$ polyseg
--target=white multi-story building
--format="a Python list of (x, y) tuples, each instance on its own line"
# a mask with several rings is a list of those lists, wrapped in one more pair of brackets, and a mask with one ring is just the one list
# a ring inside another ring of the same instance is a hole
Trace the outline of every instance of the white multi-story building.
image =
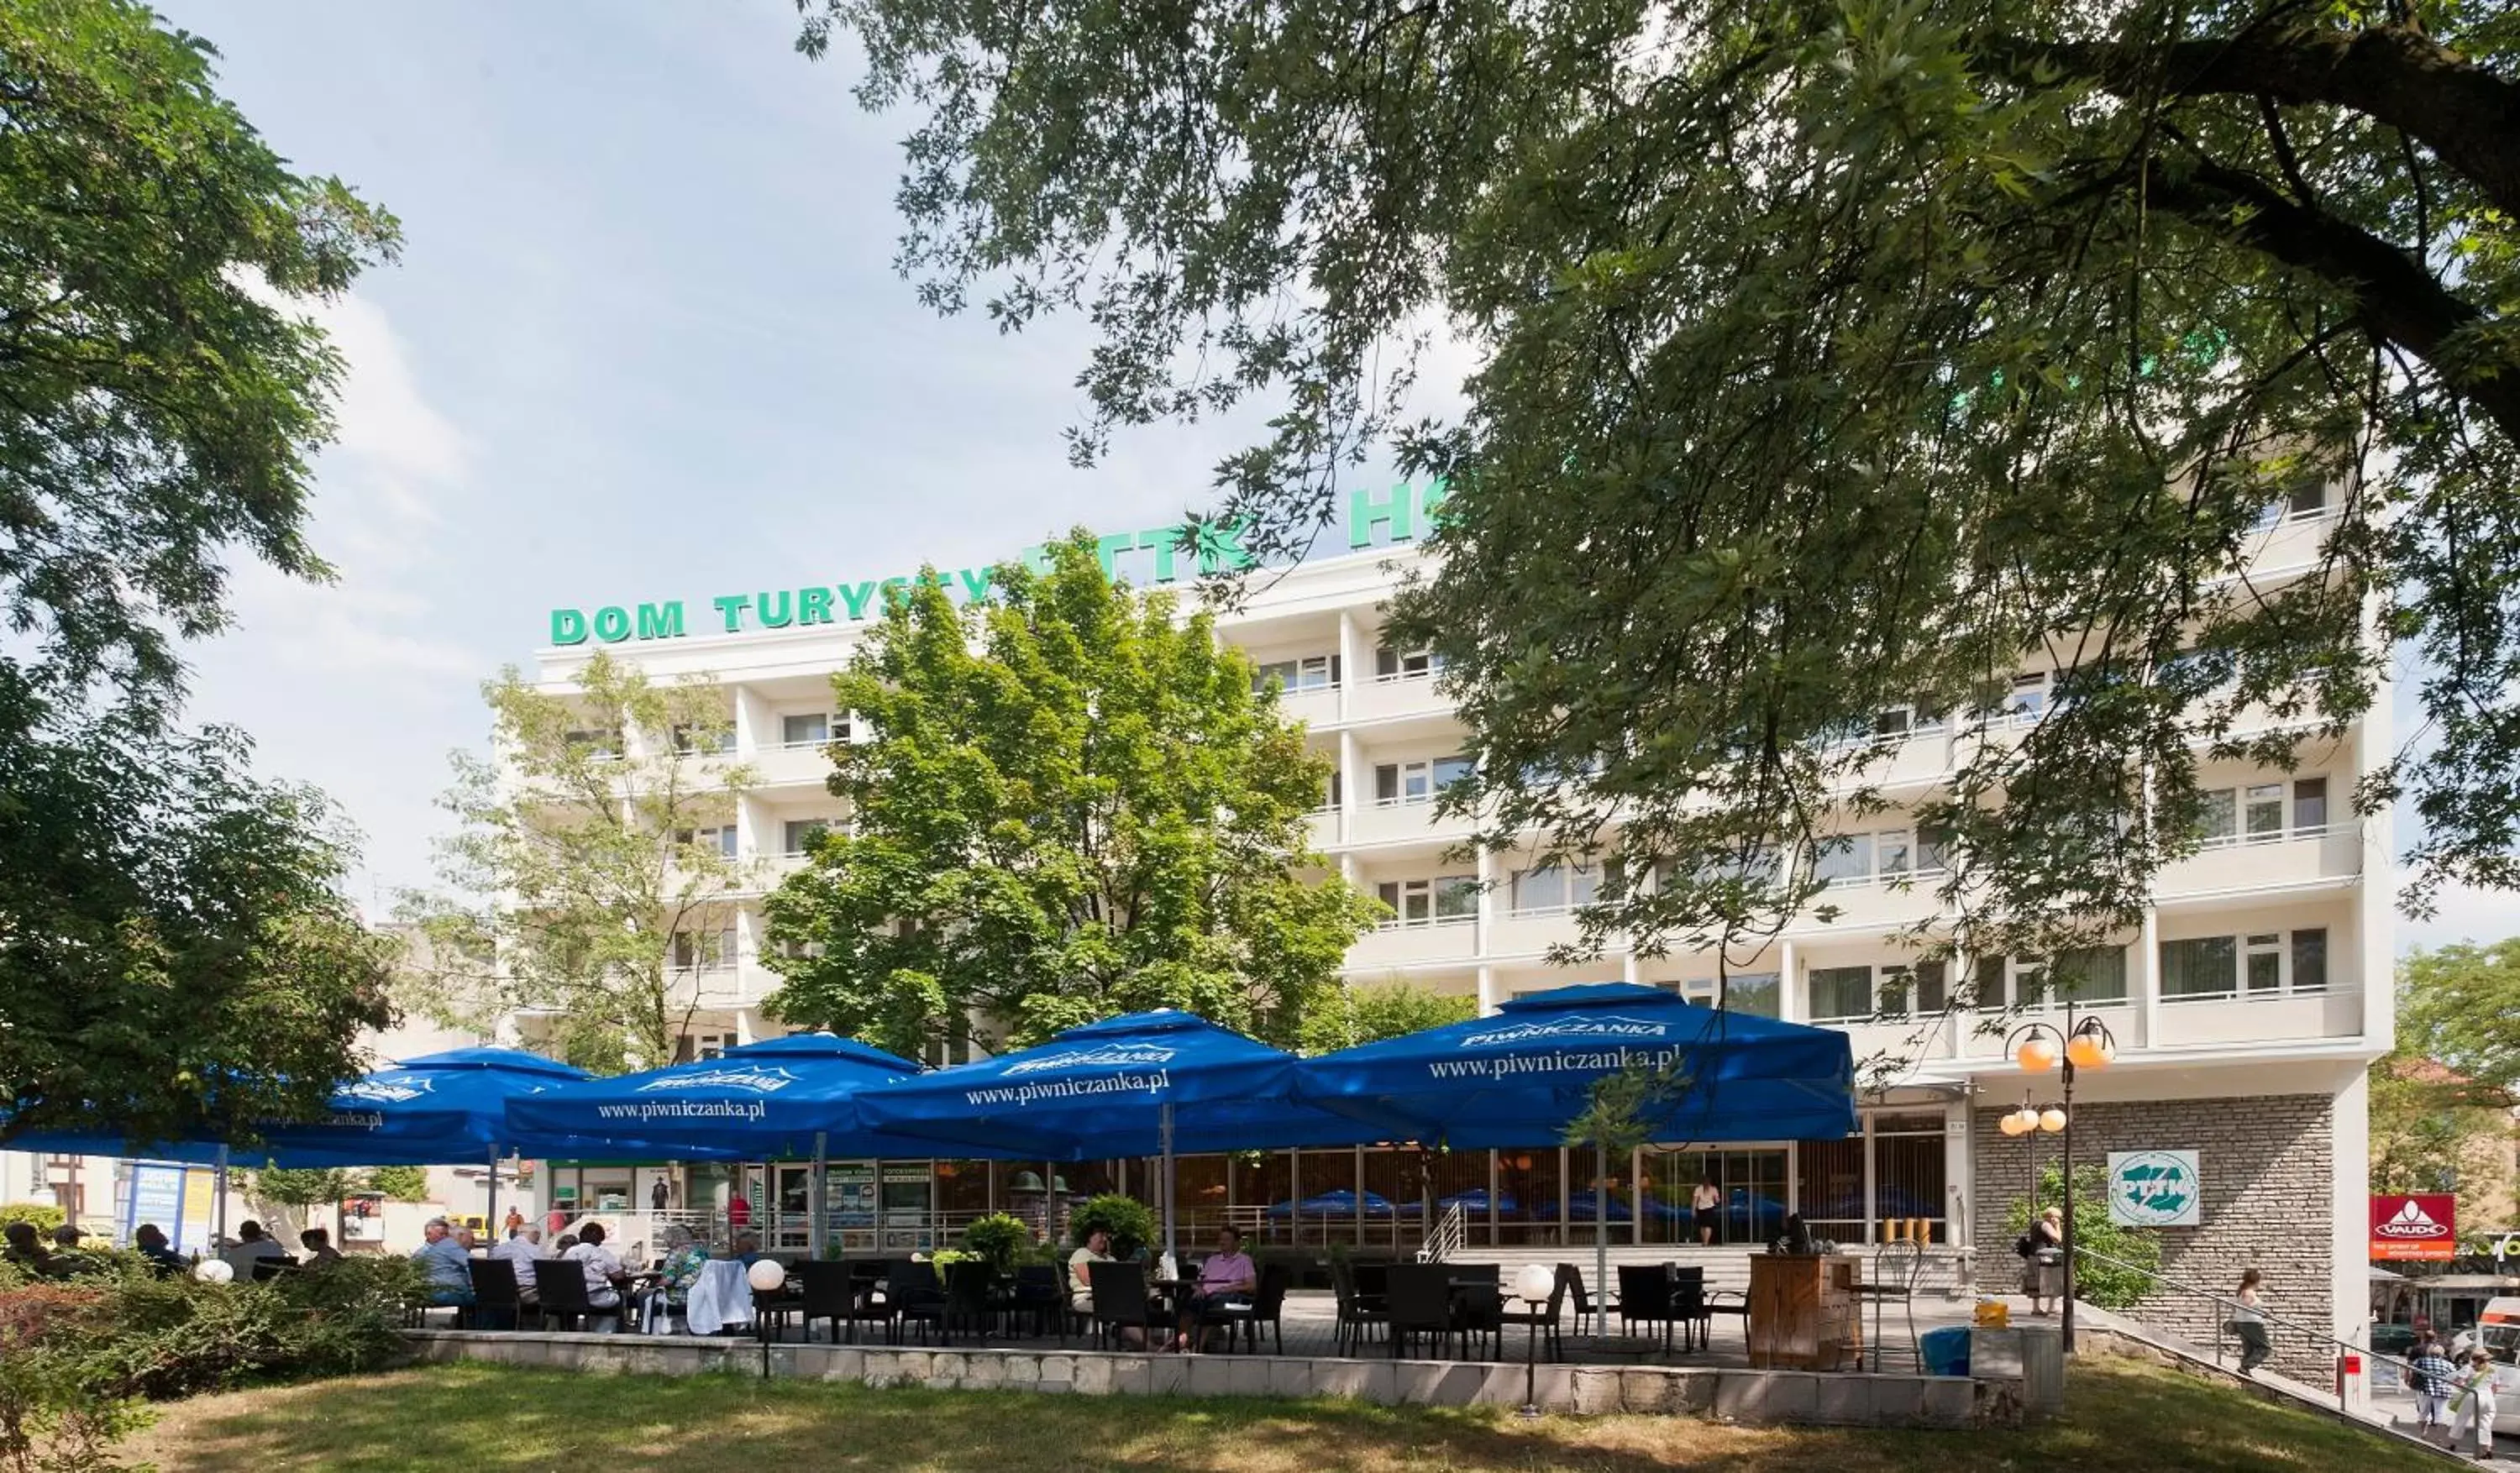
[[(2390, 749), (2385, 699), (2343, 740), (2306, 746), (2294, 772), (2211, 766), (2207, 847), (2164, 871), (2138, 933), (2088, 964), (2080, 1002), (2115, 1034), (2115, 1063), (2079, 1080), (2074, 1134), (2084, 1162), (2138, 1151), (2193, 1151), (2202, 1191), (2196, 1226), (2164, 1228), (2164, 1272), (2227, 1288), (2244, 1266), (2265, 1271), (2280, 1314), (2349, 1331), (2362, 1322), (2366, 1276), (2366, 1066), (2391, 1044), (2392, 887), (2385, 817), (2356, 815), (2351, 795)], [(1902, 1056), (1894, 1084), (1866, 1095), (1860, 1138), (1648, 1150), (1614, 1166), (1613, 1236), (1642, 1243), (1693, 1241), (1686, 1207), (1702, 1178), (1726, 1192), (1728, 1235), (1765, 1237), (1787, 1210), (1843, 1242), (1924, 1231), (1931, 1243), (1981, 1248), (1977, 1275), (1992, 1286), (2016, 1274), (2005, 1215), (2029, 1190), (2032, 1149), (2052, 1162), (2058, 1139), (1999, 1132), (2004, 1111), (2054, 1102), (2055, 1079), (2026, 1080), (1979, 1016), (1937, 1017), (1940, 973), (1912, 970), (1893, 937), (1935, 912), (1936, 842), (1898, 819), (1896, 803), (1931, 792), (1970, 742), (2010, 739), (2045, 709), (2049, 672), (2025, 666), (2011, 713), (1988, 726), (1906, 709), (1881, 713), (1890, 813), (1867, 819), (1822, 861), (1832, 914), (1789, 926), (1756, 957), (1728, 959), (1730, 1006), (1848, 1030), (1858, 1057)], [(1502, 854), (1454, 861), (1468, 825), (1436, 815), (1434, 797), (1461, 766), (1461, 729), (1428, 652), (1384, 642), (1384, 607), (1429, 509), (1420, 492), (1354, 497), (1347, 552), (1276, 574), (1219, 628), (1283, 688), (1282, 707), (1337, 771), (1315, 824), (1319, 848), (1393, 915), (1353, 947), (1344, 971), (1357, 987), (1401, 978), (1494, 1005), (1522, 992), (1618, 978), (1711, 999), (1716, 969), (1707, 958), (1643, 959), (1616, 947), (1582, 967), (1552, 964), (1596, 876)], [(705, 673), (725, 692), (737, 759), (759, 775), (731, 810), (720, 842), (776, 875), (797, 865), (816, 827), (846, 823), (822, 748), (852, 735), (829, 686), (879, 603), (880, 581), (695, 601), (555, 612), (552, 645), (538, 653), (543, 688), (561, 693), (597, 648), (662, 678)], [(1410, 1204), (1427, 1196), (1465, 1203), (1471, 1243), (1545, 1243), (1590, 1232), (1590, 1169), (1542, 1141), (1525, 1150), (1453, 1154), (1418, 1183), (1402, 1152), (1313, 1152), (1184, 1166), (1183, 1194), (1297, 1232), (1346, 1233), (1349, 1224), (1268, 1218), (1268, 1209), (1339, 1187)], [(780, 1031), (758, 1008), (773, 987), (757, 896), (744, 896), (730, 931), (688, 948), (698, 1010), (687, 1051), (698, 1055)], [(2250, 570), (2258, 583), (2314, 574), (2327, 506), (2307, 490), (2272, 515)], [(1014, 1174), (946, 1164), (885, 1188), (889, 1200), (932, 1207), (1014, 1206)], [(1103, 538), (1105, 560), (1142, 587), (1191, 575), (1163, 529)], [(2034, 960), (1961, 958), (1989, 1006), (2033, 996)], [(646, 1190), (628, 1168), (555, 1174), (593, 1205)], [(1127, 1163), (1066, 1169), (1072, 1192), (1127, 1182)], [(1406, 1208), (1352, 1225), (1369, 1241), (1398, 1231)], [(1908, 996), (1921, 1022), (1881, 1017), (1884, 994)], [(976, 572), (946, 575), (949, 587), (980, 588)], [(802, 1183), (772, 1182), (773, 1206)]]

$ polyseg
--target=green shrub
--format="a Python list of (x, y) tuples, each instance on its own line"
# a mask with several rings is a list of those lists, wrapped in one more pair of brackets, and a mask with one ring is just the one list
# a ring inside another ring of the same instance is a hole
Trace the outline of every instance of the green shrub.
[(1032, 1245), (1030, 1228), (1011, 1215), (1000, 1213), (978, 1219), (968, 1227), (964, 1234), (964, 1248), (988, 1262), (1000, 1274), (1012, 1273), (1022, 1252)]
[(1151, 1208), (1134, 1198), (1112, 1192), (1094, 1196), (1070, 1215), (1068, 1227), (1072, 1242), (1081, 1246), (1098, 1227), (1110, 1231), (1114, 1256), (1121, 1258), (1133, 1257), (1158, 1236), (1159, 1228)]
[(371, 1169), (367, 1174), (369, 1188), (396, 1201), (419, 1202), (427, 1200), (429, 1194), (428, 1168), (415, 1166), (390, 1166)]
[(0, 1203), (0, 1227), (17, 1222), (30, 1223), (47, 1235), (67, 1220), (63, 1209), (55, 1205), (30, 1203)]
[[(2105, 1170), (2098, 1165), (2084, 1165), (2075, 1170), (2075, 1245), (2080, 1251), (2075, 1264), (2075, 1291), (2079, 1300), (2104, 1309), (2124, 1310), (2141, 1300), (2154, 1286), (2146, 1272), (2159, 1269), (2160, 1239), (2147, 1229), (2120, 1225), (2110, 1220), (2105, 1195)], [(2041, 1167), (2038, 1192), (2042, 1206), (2063, 1203), (2062, 1171), (2057, 1164)], [(2006, 1250), (2031, 1222), (2030, 1200), (2016, 1197), (2008, 1206)]]

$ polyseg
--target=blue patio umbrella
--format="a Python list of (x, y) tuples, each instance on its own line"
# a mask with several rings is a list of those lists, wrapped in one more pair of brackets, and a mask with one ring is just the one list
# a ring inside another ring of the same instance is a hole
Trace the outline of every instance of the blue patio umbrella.
[[(1436, 1205), (1439, 1211), (1449, 1211), (1457, 1207), (1470, 1215), (1485, 1215), (1490, 1211), (1491, 1193), (1485, 1188), (1475, 1188), (1439, 1199)], [(1504, 1216), (1517, 1215), (1520, 1207), (1513, 1192), (1502, 1190), (1493, 1194), (1495, 1213)]]
[(1698, 1141), (1841, 1138), (1857, 1131), (1851, 1046), (1843, 1033), (1698, 1006), (1655, 988), (1598, 983), (1524, 996), (1505, 1004), (1498, 1015), (1438, 1027), (1304, 1060), (1295, 1069), (1295, 1100), (1371, 1124), (1391, 1138), (1475, 1148), (1556, 1138), (1584, 1108), (1594, 1081), (1631, 1066), (1674, 1066), (1686, 1083), (1648, 1122), (1656, 1139)]
[(1391, 1217), (1395, 1210), (1393, 1202), (1379, 1194), (1369, 1191), (1362, 1194), (1346, 1189), (1334, 1189), (1294, 1201), (1280, 1201), (1266, 1210), (1269, 1217), (1281, 1219), (1295, 1217), (1354, 1217), (1360, 1214), (1370, 1217)]
[(1066, 1031), (1038, 1047), (871, 1087), (853, 1097), (862, 1127), (970, 1150), (994, 1149), (1048, 1162), (1159, 1155), (1164, 1161), (1166, 1244), (1175, 1246), (1171, 1158), (1177, 1153), (1278, 1146), (1352, 1144), (1377, 1137), (1361, 1122), (1293, 1105), (1285, 1099), (1296, 1057), (1183, 1010), (1166, 1008), (1113, 1017)]
[(507, 1111), (507, 1129), (518, 1139), (609, 1142), (678, 1157), (720, 1157), (748, 1160), (805, 1158), (825, 1145), (845, 1156), (928, 1156), (933, 1143), (860, 1130), (852, 1098), (869, 1086), (919, 1074), (923, 1066), (852, 1039), (826, 1033), (803, 1033), (731, 1049), (718, 1057), (610, 1078), (589, 1078), (513, 1099)]

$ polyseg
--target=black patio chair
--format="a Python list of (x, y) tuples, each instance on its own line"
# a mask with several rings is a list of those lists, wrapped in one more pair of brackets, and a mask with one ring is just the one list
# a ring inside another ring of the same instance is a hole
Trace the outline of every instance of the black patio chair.
[(948, 1335), (946, 1296), (933, 1264), (916, 1261), (898, 1261), (887, 1266), (885, 1297), (893, 1315), (893, 1332), (896, 1339), (905, 1338), (909, 1324), (918, 1323), (922, 1344), (926, 1344), (930, 1324)]
[(289, 1255), (273, 1255), (252, 1260), (251, 1282), (266, 1282), (299, 1267), (299, 1259)]
[(1056, 1332), (1062, 1345), (1066, 1338), (1072, 1314), (1061, 1280), (1062, 1270), (1054, 1264), (1017, 1265), (1012, 1294), (1010, 1318), (1029, 1321), (1034, 1335)]
[(1668, 1266), (1621, 1265), (1617, 1269), (1622, 1328), (1631, 1333), (1640, 1321), (1648, 1326), (1659, 1324), (1665, 1351), (1671, 1350), (1676, 1316), (1673, 1307), (1673, 1279)]
[(1611, 1305), (1604, 1300), (1594, 1297), (1588, 1290), (1580, 1269), (1572, 1263), (1562, 1262), (1556, 1265), (1556, 1272), (1560, 1280), (1565, 1282), (1574, 1307), (1576, 1334), (1583, 1335), (1588, 1318), (1593, 1325), (1593, 1333), (1598, 1335), (1606, 1329), (1605, 1315)]
[(1440, 1355), (1454, 1329), (1453, 1301), (1447, 1269), (1439, 1265), (1392, 1265), (1387, 1277), (1388, 1318), (1393, 1359), (1399, 1359), (1419, 1335), (1433, 1335)]
[[(1087, 1265), (1092, 1299), (1097, 1348), (1106, 1346), (1113, 1330), (1134, 1327), (1143, 1331), (1152, 1329), (1153, 1317), (1145, 1273), (1141, 1266), (1133, 1263), (1094, 1262)], [(1121, 1347), (1126, 1348), (1125, 1336), (1120, 1338)]]
[(1373, 1325), (1388, 1323), (1387, 1305), (1367, 1308), (1358, 1292), (1352, 1268), (1344, 1259), (1333, 1259), (1329, 1268), (1335, 1307), (1334, 1349), (1339, 1355), (1351, 1355), (1369, 1339)]
[(1563, 1360), (1561, 1317), (1569, 1287), (1569, 1276), (1560, 1265), (1545, 1309), (1501, 1312), (1500, 1326), (1523, 1326), (1527, 1334), (1536, 1334), (1546, 1346), (1549, 1357), (1552, 1361)]
[(459, 1315), (459, 1323), (468, 1320), (472, 1327), (519, 1329), (523, 1301), (515, 1263), (506, 1260), (476, 1259), (469, 1264), (474, 1299), (468, 1315)]
[(884, 1280), (885, 1267), (878, 1261), (844, 1261), (846, 1305), (840, 1317), (849, 1343), (856, 1344), (856, 1326), (862, 1322), (878, 1326), (887, 1341), (893, 1337), (896, 1313), (894, 1304), (878, 1292)]
[(799, 1261), (789, 1272), (798, 1292), (796, 1309), (802, 1323), (804, 1341), (811, 1343), (814, 1323), (819, 1319), (831, 1320), (831, 1342), (835, 1345), (841, 1342), (843, 1321), (848, 1318), (852, 1302), (850, 1267), (841, 1261)]
[(966, 1329), (983, 1338), (994, 1332), (997, 1311), (994, 1293), (994, 1270), (985, 1262), (966, 1261), (948, 1265), (944, 1276), (945, 1305), (943, 1326), (945, 1343), (950, 1345), (956, 1328)]
[(621, 1307), (598, 1307), (591, 1302), (590, 1289), (582, 1266), (572, 1261), (555, 1260), (537, 1266), (537, 1302), (542, 1320), (546, 1325), (562, 1320), (565, 1329), (574, 1330), (581, 1327), (581, 1322), (608, 1317), (619, 1320)]
[(1252, 1303), (1246, 1306), (1227, 1306), (1208, 1311), (1207, 1322), (1227, 1327), (1227, 1349), (1232, 1352), (1238, 1334), (1247, 1336), (1249, 1351), (1258, 1351), (1258, 1329), (1263, 1322), (1271, 1326), (1278, 1354), (1283, 1354), (1282, 1318), (1283, 1303), (1291, 1284), (1291, 1272), (1284, 1264), (1271, 1263), (1261, 1268)]

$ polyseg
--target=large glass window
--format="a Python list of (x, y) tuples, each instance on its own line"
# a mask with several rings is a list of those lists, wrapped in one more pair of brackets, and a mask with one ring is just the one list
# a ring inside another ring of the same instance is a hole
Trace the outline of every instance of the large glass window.
[(2279, 783), (2255, 784), (2246, 789), (2242, 807), (2247, 843), (2276, 842), (2283, 837), (2285, 809), (2283, 784)]
[(732, 726), (678, 724), (671, 731), (674, 749), (681, 754), (721, 753), (735, 751), (736, 739)]
[(2160, 945), (2161, 990), (2164, 1000), (2230, 996), (2236, 989), (2237, 951), (2235, 938), (2227, 936), (2165, 941)]
[(1512, 878), (1512, 910), (1518, 915), (1536, 915), (1559, 912), (1593, 904), (1597, 898), (1598, 872), (1596, 867), (1588, 864), (1571, 866), (1551, 865), (1515, 872)]
[(1778, 974), (1774, 972), (1732, 973), (1727, 983), (1727, 1005), (1729, 1010), (1750, 1015), (1774, 1018), (1779, 1016), (1780, 991)]
[(737, 930), (731, 926), (715, 931), (681, 929), (673, 934), (671, 951), (673, 966), (679, 969), (718, 970), (732, 967), (735, 963), (737, 945)]
[(2297, 779), (2293, 785), (2293, 823), (2297, 832), (2323, 832), (2327, 823), (2327, 804), (2326, 783), (2323, 778)]
[(1873, 970), (1869, 965), (1813, 967), (1810, 972), (1811, 1017), (1814, 1022), (1849, 1021), (1868, 1017), (1874, 1012), (1872, 992)]
[(798, 856), (810, 853), (831, 829), (832, 821), (826, 819), (786, 821), (783, 830), (784, 855)]
[(673, 836), (676, 845), (682, 847), (696, 847), (704, 851), (714, 851), (727, 858), (735, 858), (738, 854), (738, 836), (736, 826), (728, 826), (676, 830)]
[(1394, 912), (1394, 917), (1382, 923), (1387, 927), (1465, 922), (1475, 917), (1477, 889), (1475, 876), (1456, 875), (1419, 879), (1380, 882), (1376, 887), (1377, 897)]
[(2237, 823), (2236, 793), (2230, 789), (2218, 789), (2200, 793), (2201, 807), (2198, 829), (2201, 842), (2206, 847), (2218, 847), (2232, 842), (2236, 836)]
[(1429, 649), (1404, 650), (1382, 646), (1376, 652), (1376, 672), (1378, 679), (1386, 681), (1422, 678), (1441, 671), (1443, 663), (1441, 656)]
[(1465, 756), (1455, 756), (1377, 765), (1375, 769), (1376, 798), (1378, 806), (1394, 806), (1431, 802), (1451, 783), (1468, 776), (1472, 765)]
[(1836, 835), (1820, 841), (1816, 846), (1814, 873), (1819, 880), (1841, 884), (1862, 884), (1872, 879), (1875, 851), (1873, 834), (1866, 833)]
[(2087, 1004), (2123, 1003), (2127, 998), (2126, 949), (2122, 947), (2074, 950), (2057, 955), (2048, 967), (2052, 997)]
[(782, 745), (792, 748), (826, 745), (832, 740), (832, 719), (828, 713), (799, 713), (782, 716)]
[(1257, 664), (1254, 673), (1254, 691), (1264, 691), (1273, 679), (1288, 693), (1333, 690), (1338, 684), (1338, 656), (1324, 654)]
[(2318, 994), (2326, 992), (2327, 931), (2323, 928), (2309, 928), (2292, 932), (2292, 957), (2291, 991), (2301, 994)]

